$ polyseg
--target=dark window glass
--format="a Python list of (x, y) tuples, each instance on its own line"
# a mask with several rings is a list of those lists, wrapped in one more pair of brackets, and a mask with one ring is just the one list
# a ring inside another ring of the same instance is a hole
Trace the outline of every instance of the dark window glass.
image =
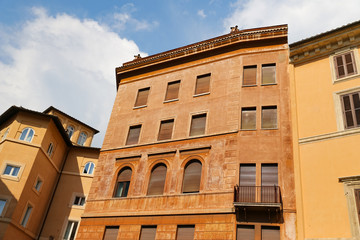
[(117, 182), (115, 189), (114, 197), (126, 197), (128, 193), (130, 183), (132, 172), (132, 171), (130, 168), (126, 167), (120, 171), (118, 175)]
[(138, 144), (136, 143), (138, 143), (141, 129), (141, 125), (137, 125), (135, 126), (131, 126), (129, 129), (128, 137), (127, 138), (126, 145)]

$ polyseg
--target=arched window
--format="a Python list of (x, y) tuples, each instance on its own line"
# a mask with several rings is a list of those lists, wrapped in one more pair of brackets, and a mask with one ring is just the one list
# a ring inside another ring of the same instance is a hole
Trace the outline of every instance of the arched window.
[(161, 164), (158, 164), (152, 169), (149, 183), (148, 190), (148, 195), (161, 195), (163, 194), (166, 176), (166, 174), (167, 168), (165, 164), (159, 163)]
[(9, 132), (10, 128), (7, 128), (7, 129), (4, 133), (1, 140), (4, 140), (7, 136), (7, 135)]
[(87, 134), (83, 132), (81, 132), (79, 137), (78, 140), (77, 144), (81, 145), (85, 145), (84, 144), (87, 138)]
[(74, 132), (74, 127), (72, 126), (68, 126), (67, 129), (67, 133), (70, 140)]
[(118, 176), (115, 190), (114, 195), (114, 197), (126, 197), (128, 193), (130, 183), (132, 172), (131, 168), (127, 167), (125, 167), (119, 172)]
[(52, 153), (53, 153), (53, 149), (54, 149), (53, 143), (50, 143), (47, 151), (48, 156), (51, 157)]
[(34, 134), (34, 130), (31, 128), (27, 128), (23, 129), (23, 130), (20, 136), (20, 140), (25, 140), (23, 141), (31, 142), (33, 138)]
[(87, 162), (85, 165), (83, 172), (85, 174), (89, 174), (89, 175), (93, 174), (94, 169), (95, 165), (93, 162)]
[(200, 188), (202, 165), (200, 161), (196, 160), (192, 160), (187, 163), (185, 167), (182, 191), (184, 193), (194, 193), (199, 192)]

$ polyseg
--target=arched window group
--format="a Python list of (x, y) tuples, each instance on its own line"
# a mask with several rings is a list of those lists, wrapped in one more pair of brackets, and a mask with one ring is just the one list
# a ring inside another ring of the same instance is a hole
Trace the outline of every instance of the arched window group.
[(34, 136), (34, 132), (35, 133), (33, 129), (28, 127), (29, 128), (24, 128), (20, 136), (20, 140), (27, 141), (27, 142), (31, 142)]

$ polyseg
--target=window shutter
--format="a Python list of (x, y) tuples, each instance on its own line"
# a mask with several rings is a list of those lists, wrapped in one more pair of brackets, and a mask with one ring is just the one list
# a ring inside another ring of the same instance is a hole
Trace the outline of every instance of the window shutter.
[(360, 189), (355, 189), (354, 194), (355, 192), (355, 198), (356, 202), (357, 212), (359, 219), (360, 222)]
[(140, 240), (155, 240), (156, 232), (156, 227), (152, 227), (154, 226), (150, 227), (142, 227), (141, 229)]
[(110, 226), (112, 227), (107, 227), (105, 228), (105, 232), (103, 240), (116, 240), (117, 238), (118, 233), (119, 229), (119, 227), (117, 226)]
[(163, 194), (166, 176), (166, 173), (167, 169), (165, 165), (161, 164), (154, 167), (151, 173), (148, 190), (148, 195), (161, 195)]
[(334, 61), (335, 67), (337, 78), (341, 78), (345, 76), (345, 69), (344, 67), (342, 55), (334, 57)]
[(267, 65), (262, 65), (262, 84), (272, 84), (276, 83), (275, 72), (276, 74), (276, 68), (275, 64), (265, 64)]
[(243, 85), (246, 86), (252, 85), (256, 85), (256, 80), (257, 66), (244, 66), (243, 71)]
[(360, 102), (359, 93), (354, 93), (353, 95), (352, 93), (352, 98), (353, 106), (354, 110), (353, 111), (354, 118), (356, 119), (356, 125), (359, 126), (360, 124)]
[(179, 240), (189, 240), (194, 239), (194, 236), (195, 226), (178, 226), (177, 232), (177, 236), (176, 239)]
[(139, 106), (143, 106), (147, 104), (147, 101), (150, 88), (143, 88), (145, 89), (140, 89), (138, 92), (137, 98), (136, 100), (135, 107)]
[(254, 107), (252, 108), (244, 108), (242, 109), (241, 122), (241, 129), (246, 130), (251, 130), (256, 129), (256, 108)]
[(198, 76), (197, 79), (196, 84), (195, 95), (204, 93), (208, 93), (210, 90), (210, 74), (205, 74), (207, 75)]
[(200, 115), (194, 115), (192, 118), (190, 134), (190, 136), (203, 135), (205, 132), (206, 118), (206, 114), (202, 114)]
[(351, 75), (356, 73), (355, 62), (353, 56), (353, 52), (350, 52), (344, 55), (344, 56), (346, 67), (346, 69), (347, 75)]
[(128, 137), (126, 143), (126, 145), (137, 144), (138, 142), (141, 129), (141, 125), (136, 125), (138, 126), (131, 126), (129, 129)]
[(267, 107), (262, 107), (262, 129), (272, 129), (277, 128), (277, 107), (275, 106), (265, 106)]
[(132, 171), (130, 168), (126, 168), (122, 170), (121, 170), (117, 180), (119, 182), (124, 182), (132, 180), (131, 179)]
[(255, 186), (256, 184), (256, 165), (254, 164), (241, 164), (240, 167), (240, 186)]
[(174, 121), (172, 118), (171, 120), (161, 121), (159, 133), (158, 138), (159, 142), (161, 140), (171, 139), (172, 135)]
[(237, 226), (237, 239), (240, 240), (254, 240), (255, 238), (255, 229), (253, 225), (241, 225)]
[(278, 168), (277, 164), (262, 164), (261, 169), (261, 178), (262, 186), (278, 186)]
[(165, 101), (174, 99), (178, 99), (178, 94), (180, 85), (180, 81), (174, 81), (176, 82), (172, 82), (168, 83), (167, 90), (166, 94)]
[(280, 240), (280, 228), (275, 226), (274, 227), (268, 226), (262, 226), (262, 230), (261, 235), (262, 233), (261, 239), (264, 240)]
[(199, 192), (200, 188), (201, 176), (202, 165), (201, 163), (197, 161), (193, 161), (186, 166), (184, 172), (183, 189), (183, 193)]

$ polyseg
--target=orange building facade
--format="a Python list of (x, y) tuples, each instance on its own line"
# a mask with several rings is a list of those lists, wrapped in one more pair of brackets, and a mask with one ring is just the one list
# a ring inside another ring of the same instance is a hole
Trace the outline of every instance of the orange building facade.
[(76, 239), (291, 239), (296, 239), (296, 223), (292, 136), (290, 106), (290, 84), (288, 74), (288, 64), (287, 25), (241, 30), (234, 27), (229, 34), (144, 58), (138, 57), (116, 69), (117, 94), (96, 170)]

